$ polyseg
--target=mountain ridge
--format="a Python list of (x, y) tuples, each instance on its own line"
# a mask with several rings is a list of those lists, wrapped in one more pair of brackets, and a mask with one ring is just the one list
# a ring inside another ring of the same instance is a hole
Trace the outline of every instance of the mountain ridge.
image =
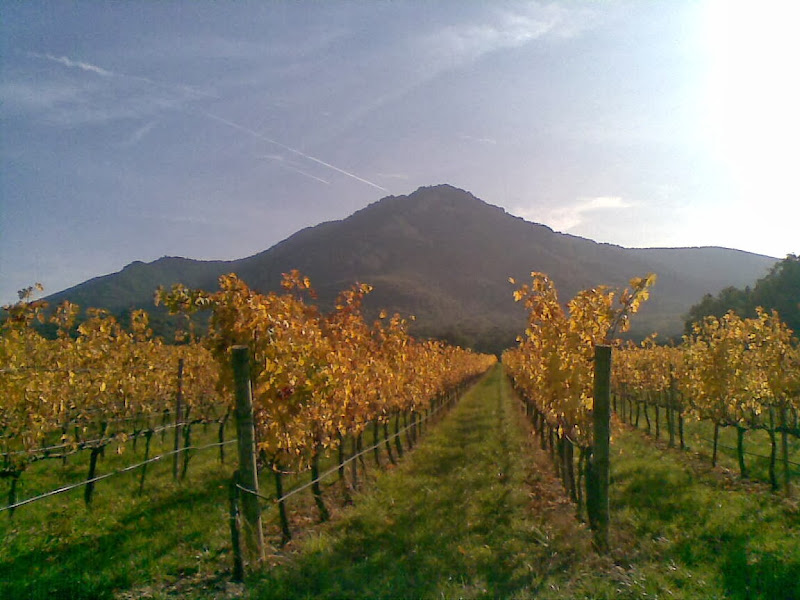
[(764, 275), (777, 259), (733, 249), (709, 247), (685, 248), (628, 248), (557, 232), (542, 224), (529, 222), (452, 185), (425, 186), (406, 196), (388, 196), (366, 206), (346, 218), (304, 228), (263, 251), (241, 259), (229, 261), (201, 261), (180, 257), (163, 257), (150, 263), (133, 262), (118, 272), (93, 279), (48, 297), (52, 303), (68, 299), (84, 306), (96, 306), (116, 312), (135, 307), (152, 308), (153, 290), (179, 281), (191, 287), (214, 289), (219, 275), (234, 271), (253, 288), (263, 292), (279, 288), (282, 273), (295, 268), (308, 275), (318, 292), (323, 310), (331, 307), (338, 292), (357, 281), (374, 285), (364, 305), (369, 317), (384, 309), (417, 316), (412, 330), (419, 335), (432, 336), (494, 352), (511, 343), (524, 326), (524, 311), (513, 302), (508, 276), (524, 282), (532, 271), (546, 272), (554, 279), (563, 303), (581, 289), (598, 285), (625, 286), (630, 278), (655, 271), (659, 278), (649, 301), (633, 321), (635, 334), (642, 337), (655, 329), (666, 335), (678, 335), (682, 330), (681, 317), (707, 293), (714, 293), (727, 286), (745, 287)]

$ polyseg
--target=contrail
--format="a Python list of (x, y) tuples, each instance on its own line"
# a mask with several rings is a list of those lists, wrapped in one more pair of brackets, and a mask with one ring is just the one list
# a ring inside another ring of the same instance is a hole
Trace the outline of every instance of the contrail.
[[(275, 145), (287, 151), (328, 168), (386, 193), (390, 193), (389, 190), (377, 184), (322, 160), (281, 143), (247, 127), (206, 111), (194, 109), (195, 112), (233, 128)], [(141, 81), (155, 86), (188, 92), (198, 95), (208, 95), (187, 86), (161, 83), (145, 77), (129, 75), (104, 69), (92, 64), (73, 60), (65, 56), (59, 57), (49, 54), (41, 54), (29, 52), (30, 56), (56, 62), (70, 68), (76, 68), (106, 77), (116, 77)], [(308, 176), (316, 179), (313, 175)]]
[(284, 162), (282, 157), (263, 155), (257, 157), (274, 161), (277, 166), (297, 173), (320, 182), (325, 184), (330, 185), (330, 182), (307, 172), (300, 169), (291, 164), (287, 164)]
[(317, 163), (356, 180), (387, 193), (390, 193), (389, 190), (379, 185), (333, 165), (322, 160), (302, 152), (296, 149), (281, 143), (258, 132), (224, 118), (205, 111), (196, 111), (205, 116), (262, 140), (266, 141), (304, 158)]

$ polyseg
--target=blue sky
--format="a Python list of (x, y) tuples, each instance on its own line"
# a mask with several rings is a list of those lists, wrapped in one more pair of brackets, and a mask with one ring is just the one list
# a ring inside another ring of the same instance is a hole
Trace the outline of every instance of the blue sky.
[(138, 260), (151, 261), (167, 254), (202, 259), (237, 259), (265, 249), (303, 227), (346, 216), (383, 196), (406, 194), (425, 184), (450, 183), (520, 216), (569, 233), (626, 246), (726, 246), (779, 257), (800, 251), (800, 202), (796, 181), (800, 90), (794, 62), (800, 51), (796, 29), (800, 10), (790, 2), (266, 2), (4, 2), (0, 5), (2, 65), (0, 90), (0, 302), (13, 302), (16, 290), (40, 280), (51, 293)]

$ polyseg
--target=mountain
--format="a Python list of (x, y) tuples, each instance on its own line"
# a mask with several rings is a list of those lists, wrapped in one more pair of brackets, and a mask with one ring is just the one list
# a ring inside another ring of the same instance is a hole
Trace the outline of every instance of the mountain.
[(547, 272), (554, 280), (564, 303), (579, 290), (602, 284), (625, 286), (630, 278), (656, 272), (659, 278), (649, 301), (634, 319), (633, 335), (643, 336), (655, 330), (668, 337), (682, 332), (682, 316), (707, 293), (714, 293), (727, 286), (748, 286), (767, 273), (778, 259), (725, 248), (625, 248), (556, 232), (541, 224), (527, 222), (448, 184), (422, 188), (407, 196), (388, 196), (340, 221), (327, 222), (300, 231), (262, 253), (235, 261), (197, 261), (169, 256), (147, 264), (136, 261), (117, 273), (93, 279), (47, 298), (52, 304), (67, 299), (85, 306), (98, 306), (117, 312), (134, 307), (152, 308), (153, 289), (179, 281), (191, 287), (215, 289), (217, 276), (234, 271), (251, 286), (261, 291), (278, 289), (282, 273), (295, 267), (311, 278), (323, 308), (331, 307), (337, 293), (357, 280), (375, 286), (364, 305), (370, 318), (381, 308), (417, 316), (413, 331), (494, 352), (512, 343), (524, 326), (524, 312), (512, 299), (508, 276), (526, 282), (531, 271)]

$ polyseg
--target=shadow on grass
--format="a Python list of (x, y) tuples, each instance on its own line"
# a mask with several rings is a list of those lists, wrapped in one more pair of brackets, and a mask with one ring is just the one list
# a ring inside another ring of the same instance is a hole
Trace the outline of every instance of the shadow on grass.
[(796, 508), (783, 504), (779, 496), (743, 490), (726, 490), (716, 487), (714, 480), (694, 473), (688, 465), (650, 445), (636, 433), (622, 433), (619, 439), (619, 447), (625, 449), (615, 459), (614, 483), (612, 487), (612, 504), (623, 525), (632, 528), (643, 545), (661, 543), (661, 560), (672, 561), (711, 575), (728, 598), (800, 598), (800, 539), (796, 534), (800, 521)]
[(299, 549), (285, 564), (254, 578), (253, 598), (362, 598), (509, 597), (518, 590), (535, 585), (530, 563), (537, 561), (533, 553), (539, 545), (525, 516), (526, 498), (523, 482), (524, 471), (508, 451), (509, 436), (520, 435), (519, 430), (511, 427), (500, 390), (499, 369), (482, 381), (414, 452), (405, 465), (381, 478), (376, 490), (357, 499), (356, 506), (339, 521), (304, 541)]
[[(129, 511), (117, 518), (93, 514), (80, 509), (40, 510), (42, 521), (40, 530), (31, 535), (19, 529), (7, 543), (15, 547), (5, 549), (13, 557), (0, 563), (0, 598), (29, 599), (97, 599), (112, 598), (115, 591), (141, 583), (142, 572), (150, 572), (157, 566), (162, 569), (179, 544), (197, 541), (201, 534), (202, 523), (196, 523), (196, 514), (207, 514), (214, 504), (214, 494), (209, 492), (221, 482), (206, 483), (202, 488), (185, 487), (154, 501), (141, 500)], [(72, 527), (79, 529), (83, 524), (87, 529), (66, 533), (67, 526), (59, 521), (73, 519)], [(176, 521), (185, 524), (184, 532), (176, 531)]]

